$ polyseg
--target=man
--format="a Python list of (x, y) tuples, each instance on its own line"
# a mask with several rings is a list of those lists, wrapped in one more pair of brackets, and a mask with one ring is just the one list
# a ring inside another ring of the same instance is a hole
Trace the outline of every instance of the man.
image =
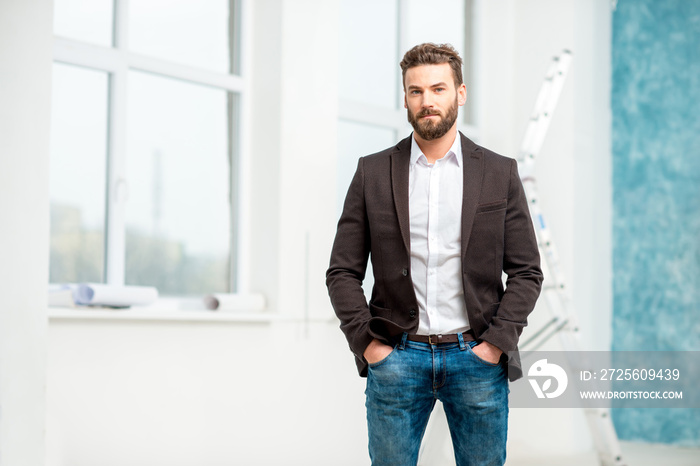
[[(332, 251), (327, 280), (331, 301), (355, 358), (360, 375), (367, 377), (366, 400), (370, 455), (373, 465), (415, 465), (426, 424), (436, 400), (443, 402), (458, 465), (502, 465), (505, 461), (509, 382), (522, 376), (517, 348), (518, 339), (539, 294), (542, 280), (537, 243), (516, 162), (479, 146), (457, 131), (458, 106), (465, 105), (467, 95), (461, 72), (462, 60), (452, 46), (426, 43), (407, 51), (400, 65), (403, 73), (404, 105), (415, 133), (387, 150), (361, 158), (348, 191)], [(368, 304), (361, 287), (369, 257), (372, 261), (375, 284)], [(508, 274), (504, 290), (501, 272)]]

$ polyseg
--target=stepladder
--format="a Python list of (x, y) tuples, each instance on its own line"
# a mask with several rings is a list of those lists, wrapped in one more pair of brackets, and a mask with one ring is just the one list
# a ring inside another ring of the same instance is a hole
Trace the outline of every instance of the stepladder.
[[(530, 355), (548, 341), (556, 336), (569, 360), (571, 368), (580, 366), (582, 358), (578, 357), (582, 350), (580, 330), (576, 317), (576, 313), (561, 269), (560, 260), (549, 226), (541, 209), (535, 174), (535, 165), (547, 133), (572, 61), (572, 52), (565, 50), (553, 59), (547, 71), (534, 105), (517, 158), (520, 176), (528, 200), (536, 234), (545, 277), (540, 300), (547, 309), (550, 317), (519, 344), (525, 364)], [(599, 462), (603, 466), (622, 466), (626, 464), (623, 459), (618, 438), (611, 419), (609, 409), (585, 407), (584, 412)]]

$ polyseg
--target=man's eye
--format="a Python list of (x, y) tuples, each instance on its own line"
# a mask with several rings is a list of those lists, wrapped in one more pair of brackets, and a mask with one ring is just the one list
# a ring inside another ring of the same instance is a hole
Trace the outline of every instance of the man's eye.
[(436, 88), (436, 92), (442, 92), (446, 89), (443, 88)]
[(411, 90), (411, 95), (416, 95), (420, 94), (420, 91), (414, 90), (412, 92)]

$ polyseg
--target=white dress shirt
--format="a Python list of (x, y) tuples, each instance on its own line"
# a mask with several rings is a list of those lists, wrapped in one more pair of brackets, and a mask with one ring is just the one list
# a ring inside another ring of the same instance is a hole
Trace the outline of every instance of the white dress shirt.
[(460, 333), (470, 328), (463, 294), (461, 252), (461, 223), (463, 188), (463, 158), (459, 132), (447, 154), (430, 165), (413, 137), (409, 170), (409, 203), (410, 223), (411, 275), (419, 307), (419, 325), (417, 333), (422, 335)]

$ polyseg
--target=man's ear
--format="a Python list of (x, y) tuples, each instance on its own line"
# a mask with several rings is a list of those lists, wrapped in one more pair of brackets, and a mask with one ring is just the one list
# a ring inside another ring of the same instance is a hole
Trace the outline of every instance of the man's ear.
[(406, 95), (404, 92), (404, 108), (407, 108), (407, 102)]
[(462, 106), (466, 103), (467, 99), (467, 92), (466, 87), (464, 83), (463, 83), (459, 86), (458, 91), (458, 106)]

